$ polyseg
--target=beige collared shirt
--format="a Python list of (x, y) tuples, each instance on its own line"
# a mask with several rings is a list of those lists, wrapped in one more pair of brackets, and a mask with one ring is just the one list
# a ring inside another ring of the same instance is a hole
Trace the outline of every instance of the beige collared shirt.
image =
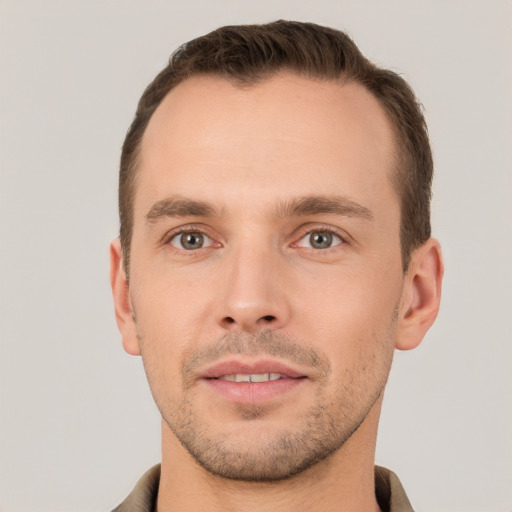
[[(375, 466), (375, 489), (377, 500), (382, 512), (414, 512), (412, 507), (398, 478), (393, 472), (382, 467)], [(126, 500), (111, 512), (155, 512), (160, 475), (160, 465), (156, 465), (144, 474), (137, 483), (135, 487)]]

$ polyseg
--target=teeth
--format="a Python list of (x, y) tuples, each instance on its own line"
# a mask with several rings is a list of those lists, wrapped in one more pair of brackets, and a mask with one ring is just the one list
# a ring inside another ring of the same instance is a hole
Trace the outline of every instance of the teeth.
[(219, 377), (220, 380), (223, 380), (235, 382), (236, 378), (236, 375), (227, 375)]
[(234, 382), (254, 382), (252, 383), (260, 382), (264, 382), (276, 380), (284, 377), (280, 374), (276, 373), (263, 373), (261, 374), (236, 374), (226, 375), (219, 377), (220, 380), (224, 380)]

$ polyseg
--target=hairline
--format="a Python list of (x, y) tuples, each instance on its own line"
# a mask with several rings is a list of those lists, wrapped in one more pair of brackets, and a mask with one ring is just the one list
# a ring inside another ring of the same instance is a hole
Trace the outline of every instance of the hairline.
[(129, 183), (127, 188), (129, 192), (129, 211), (128, 224), (130, 236), (128, 242), (127, 254), (122, 246), (123, 264), (127, 278), (129, 277), (129, 267), (131, 252), (131, 242), (133, 235), (135, 198), (140, 171), (142, 146), (147, 129), (155, 113), (168, 97), (178, 86), (196, 78), (207, 77), (217, 78), (225, 81), (242, 90), (251, 88), (282, 74), (289, 74), (315, 82), (336, 84), (340, 87), (351, 84), (355, 84), (366, 90), (377, 102), (383, 111), (391, 133), (393, 146), (391, 152), (394, 161), (388, 176), (392, 189), (396, 195), (399, 207), (399, 226), (402, 269), (404, 273), (407, 271), (411, 253), (416, 247), (405, 248), (404, 243), (405, 236), (404, 229), (403, 210), (404, 192), (400, 179), (411, 157), (405, 143), (405, 136), (401, 133), (397, 124), (393, 119), (392, 115), (385, 103), (358, 76), (352, 76), (344, 70), (336, 77), (323, 76), (309, 72), (302, 72), (288, 65), (284, 65), (274, 70), (254, 76), (238, 77), (218, 70), (204, 71), (192, 71), (174, 83), (155, 106), (143, 124), (138, 127), (142, 131), (138, 136), (129, 167)]

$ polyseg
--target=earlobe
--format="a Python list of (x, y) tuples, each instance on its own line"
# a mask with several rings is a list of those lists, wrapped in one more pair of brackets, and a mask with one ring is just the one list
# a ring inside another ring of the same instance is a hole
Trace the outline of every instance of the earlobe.
[(123, 266), (123, 260), (121, 244), (119, 239), (115, 239), (110, 246), (110, 280), (113, 296), (117, 326), (121, 334), (123, 346), (126, 352), (132, 355), (140, 355), (140, 350), (135, 322), (130, 298), (129, 285)]
[(440, 245), (437, 240), (430, 238), (412, 254), (409, 268), (406, 275), (400, 308), (396, 348), (403, 350), (407, 350), (417, 347), (421, 342), (426, 333), (436, 319), (440, 304), (442, 281), (444, 269)]

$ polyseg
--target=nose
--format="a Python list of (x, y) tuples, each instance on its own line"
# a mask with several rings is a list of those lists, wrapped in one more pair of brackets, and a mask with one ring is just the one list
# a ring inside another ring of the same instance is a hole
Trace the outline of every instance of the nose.
[(272, 249), (251, 246), (233, 252), (226, 262), (227, 269), (218, 304), (218, 320), (222, 328), (229, 331), (248, 332), (254, 333), (263, 330), (274, 330), (284, 327), (290, 319), (290, 305), (287, 299), (285, 280), (283, 276), (283, 263), (278, 255)]

